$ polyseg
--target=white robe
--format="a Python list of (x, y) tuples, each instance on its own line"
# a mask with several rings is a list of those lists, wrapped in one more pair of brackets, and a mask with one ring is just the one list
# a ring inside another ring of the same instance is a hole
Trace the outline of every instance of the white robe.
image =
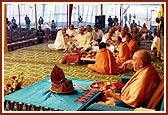
[(155, 36), (154, 38), (151, 46), (151, 50), (153, 50), (154, 46), (156, 48), (158, 48), (158, 43), (160, 39), (159, 37)]
[(84, 51), (88, 49), (89, 48), (91, 48), (91, 44), (90, 46), (91, 41), (90, 37), (85, 33), (83, 35), (79, 34), (74, 37), (74, 40), (76, 40), (78, 44), (77, 48), (78, 46), (78, 48), (83, 47), (82, 51), (83, 50)]
[(49, 49), (55, 50), (64, 49), (66, 48), (66, 44), (64, 39), (65, 39), (63, 36), (61, 29), (60, 31), (58, 31), (56, 39), (54, 43), (55, 44), (50, 44), (48, 45)]
[(65, 32), (70, 36), (76, 36), (78, 33), (75, 29), (71, 30), (69, 29)]

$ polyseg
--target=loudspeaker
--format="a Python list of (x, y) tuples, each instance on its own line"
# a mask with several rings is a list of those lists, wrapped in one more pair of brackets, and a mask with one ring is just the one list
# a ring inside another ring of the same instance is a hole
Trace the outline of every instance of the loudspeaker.
[(102, 16), (95, 16), (95, 24), (99, 26), (100, 30), (101, 29), (105, 28), (105, 15), (100, 15)]

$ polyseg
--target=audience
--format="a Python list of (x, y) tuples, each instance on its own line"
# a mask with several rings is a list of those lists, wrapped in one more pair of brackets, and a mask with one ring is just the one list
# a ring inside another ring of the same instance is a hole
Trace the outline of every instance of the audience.
[(30, 27), (30, 22), (31, 22), (28, 16), (26, 15), (25, 19), (26, 27), (27, 28), (29, 29)]
[(131, 59), (130, 54), (129, 48), (127, 44), (128, 43), (122, 42), (122, 38), (118, 36), (114, 36), (114, 42), (117, 47), (118, 45), (118, 53), (116, 59), (116, 60), (119, 66), (120, 65), (124, 63), (124, 62), (130, 59)]
[(40, 15), (39, 21), (38, 19), (38, 24), (41, 26), (44, 22), (44, 20)]
[(38, 44), (40, 44), (44, 42), (44, 37), (45, 33), (44, 30), (41, 29), (41, 26), (39, 26), (39, 30), (37, 30), (36, 35), (38, 39)]
[(76, 43), (77, 45), (78, 43), (77, 48), (82, 51), (91, 50), (91, 43), (90, 45), (91, 41), (91, 37), (89, 37), (87, 33), (84, 32), (85, 30), (83, 26), (82, 25), (79, 29), (79, 34), (74, 37), (73, 40), (77, 42)]
[(103, 34), (102, 41), (101, 42), (107, 43), (105, 42), (109, 39), (112, 39), (112, 37), (115, 32), (113, 28), (111, 28), (108, 30), (108, 34), (107, 32), (104, 36)]
[(51, 33), (52, 35), (51, 36), (53, 42), (56, 38), (57, 31), (56, 26), (56, 22), (55, 24), (54, 20), (52, 20), (51, 27)]
[(128, 45), (130, 52), (130, 57), (132, 58), (133, 55), (138, 49), (137, 43), (135, 39), (133, 38), (132, 37), (130, 33), (127, 33), (125, 36), (127, 45)]
[(94, 31), (97, 35), (97, 40), (95, 40), (99, 43), (100, 43), (104, 34), (102, 30), (98, 28), (100, 27), (98, 25), (94, 25)]
[(91, 38), (91, 45), (94, 46), (98, 45), (98, 40), (97, 42), (98, 36), (97, 35), (93, 30), (91, 26), (92, 25), (87, 25), (86, 27), (86, 31), (85, 32), (89, 37), (90, 40)]
[(49, 49), (56, 50), (65, 49), (66, 47), (66, 43), (69, 36), (66, 32), (66, 28), (64, 27), (59, 31), (58, 31), (54, 44), (50, 44), (48, 45)]
[(70, 24), (69, 28), (66, 32), (69, 36), (71, 38), (75, 37), (78, 33), (77, 32), (74, 28), (74, 25), (72, 24)]
[(137, 41), (138, 45), (140, 44), (140, 40), (141, 34), (139, 32), (139, 28), (138, 30), (137, 26), (136, 26), (132, 28), (131, 34), (133, 38)]

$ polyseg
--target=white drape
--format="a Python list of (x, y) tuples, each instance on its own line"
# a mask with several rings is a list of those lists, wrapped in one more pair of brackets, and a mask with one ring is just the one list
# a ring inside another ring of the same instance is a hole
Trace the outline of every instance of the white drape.
[[(37, 8), (37, 18), (38, 20), (40, 16), (42, 16), (44, 20), (44, 24), (48, 24), (49, 25), (51, 24), (51, 20), (55, 20), (56, 23), (58, 27), (67, 26), (67, 8), (68, 3), (59, 3), (54, 2), (50, 3), (40, 4), (38, 3), (36, 4)], [(83, 25), (85, 26), (91, 23), (92, 27), (95, 23), (95, 16), (101, 15), (100, 4), (102, 4), (103, 3), (94, 3), (90, 4), (80, 3), (81, 4), (74, 3), (70, 3), (74, 5), (73, 6), (71, 21), (75, 26), (76, 27), (78, 27), (78, 17), (81, 15), (83, 19)], [(19, 4), (20, 5), (20, 20), (21, 26), (25, 26), (25, 21), (24, 19), (26, 15), (28, 15), (31, 21), (31, 26), (35, 26), (35, 15), (34, 6), (28, 3), (21, 3), (23, 4)], [(117, 16), (119, 20), (120, 18), (120, 4), (113, 4), (112, 2), (107, 4), (108, 3), (103, 4), (103, 14), (103, 15), (107, 16), (105, 18), (105, 22), (107, 28), (108, 22), (107, 20), (110, 15), (114, 18), (114, 16)], [(149, 14), (146, 13), (146, 7), (143, 7), (143, 5), (135, 6), (136, 5), (131, 5), (127, 11), (127, 14), (132, 13), (136, 13), (138, 21), (141, 21), (141, 25), (142, 24), (147, 22), (147, 19), (145, 19)], [(15, 17), (17, 25), (19, 22), (18, 5), (18, 4), (14, 3), (7, 3), (7, 17), (9, 21), (11, 21), (12, 17)], [(153, 8), (154, 8), (156, 11), (159, 6), (159, 3), (158, 6), (154, 5), (156, 6), (153, 6), (151, 5), (149, 10)], [(155, 16), (154, 12), (152, 13), (153, 17)], [(139, 8), (142, 10), (137, 10), (139, 6)], [(133, 9), (136, 8), (137, 8), (137, 9)], [(137, 15), (140, 14), (142, 15)]]

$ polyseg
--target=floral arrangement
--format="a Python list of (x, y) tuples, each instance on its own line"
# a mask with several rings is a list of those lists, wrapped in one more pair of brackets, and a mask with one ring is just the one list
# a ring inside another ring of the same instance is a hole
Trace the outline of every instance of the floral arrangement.
[(22, 88), (23, 88), (22, 85), (25, 81), (24, 82), (23, 72), (19, 73), (18, 75), (14, 76), (13, 75), (9, 84), (8, 82), (5, 86), (5, 87), (4, 91), (5, 95), (9, 93), (11, 93)]

